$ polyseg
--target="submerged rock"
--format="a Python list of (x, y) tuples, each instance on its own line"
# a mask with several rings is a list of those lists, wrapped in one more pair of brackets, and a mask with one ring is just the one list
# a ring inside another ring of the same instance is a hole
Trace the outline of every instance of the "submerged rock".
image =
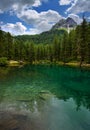
[(42, 93), (46, 94), (44, 93), (51, 93), (47, 90), (42, 90), (38, 93), (44, 94)]
[(53, 97), (54, 96), (51, 92), (43, 90), (39, 92), (39, 98), (43, 100), (47, 100)]

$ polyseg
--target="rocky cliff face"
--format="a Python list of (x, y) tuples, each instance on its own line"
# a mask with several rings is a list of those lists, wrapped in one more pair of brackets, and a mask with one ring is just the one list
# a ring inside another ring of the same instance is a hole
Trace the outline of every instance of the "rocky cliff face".
[(70, 27), (68, 28), (73, 28), (77, 26), (77, 24), (72, 18), (68, 17), (67, 19), (62, 19), (53, 26), (52, 29), (67, 28)]

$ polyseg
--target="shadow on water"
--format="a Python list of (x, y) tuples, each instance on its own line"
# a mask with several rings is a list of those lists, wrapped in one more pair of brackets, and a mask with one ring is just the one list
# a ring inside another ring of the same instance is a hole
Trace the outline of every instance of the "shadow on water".
[[(83, 130), (89, 130), (90, 128), (90, 122), (89, 124), (90, 116), (90, 70), (84, 70), (83, 68), (82, 72), (79, 68), (72, 68), (60, 66), (30, 66), (29, 65), (22, 67), (0, 68), (0, 130), (61, 130), (59, 129), (68, 130), (78, 130), (76, 129)], [(71, 124), (72, 119), (73, 123)]]

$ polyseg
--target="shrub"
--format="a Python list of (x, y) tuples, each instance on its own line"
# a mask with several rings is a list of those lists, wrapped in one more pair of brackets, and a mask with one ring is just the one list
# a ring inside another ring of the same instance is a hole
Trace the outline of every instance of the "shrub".
[(0, 60), (0, 66), (6, 66), (8, 63), (8, 61), (6, 57), (1, 57)]

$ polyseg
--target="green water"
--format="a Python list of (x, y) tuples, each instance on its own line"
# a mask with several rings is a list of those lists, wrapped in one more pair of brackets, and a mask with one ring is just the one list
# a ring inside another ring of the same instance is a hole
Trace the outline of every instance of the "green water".
[(90, 70), (81, 70), (78, 68), (74, 68), (59, 66), (32, 66), (28, 65), (23, 67), (0, 68), (0, 130), (90, 130)]

